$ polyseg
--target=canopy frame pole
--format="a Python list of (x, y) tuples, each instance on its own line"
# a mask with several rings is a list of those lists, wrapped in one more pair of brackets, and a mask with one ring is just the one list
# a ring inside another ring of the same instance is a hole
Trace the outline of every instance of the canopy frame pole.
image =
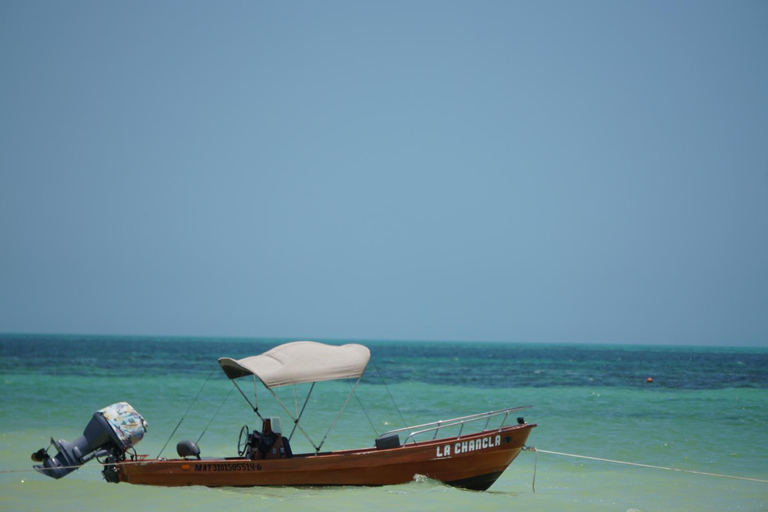
[[(311, 395), (313, 390), (316, 383), (314, 381), (311, 386), (306, 398), (302, 407), (301, 412), (298, 412), (298, 407), (296, 403), (297, 411), (297, 416), (294, 421), (294, 425), (290, 435), (288, 438), (289, 442), (290, 442), (294, 434), (300, 420), (308, 403), (308, 401)], [(294, 386), (294, 393), (295, 391), (295, 384)]]
[(331, 431), (335, 426), (342, 413), (346, 407), (349, 401), (355, 392), (356, 389), (362, 378), (362, 373), (358, 378), (353, 387), (351, 391), (339, 412), (323, 438), (320, 443), (316, 448), (316, 453), (318, 453), (320, 449), (326, 440)]
[(264, 419), (260, 414), (258, 411), (258, 407), (253, 405), (249, 399), (242, 390), (237, 383), (235, 379), (230, 379), (231, 381), (235, 386), (246, 401), (261, 420), (263, 421)]
[[(314, 448), (316, 453), (319, 452), (320, 447), (316, 445), (308, 434), (299, 423), (301, 415), (295, 419), (290, 411), (271, 388), (267, 387), (266, 389), (270, 392), (276, 401), (284, 410), (294, 423), (294, 432), (296, 427), (298, 428)], [(305, 407), (308, 400), (315, 383), (314, 382), (305, 402)], [(302, 407), (302, 415), (304, 410)], [(293, 430), (291, 435), (293, 435)]]

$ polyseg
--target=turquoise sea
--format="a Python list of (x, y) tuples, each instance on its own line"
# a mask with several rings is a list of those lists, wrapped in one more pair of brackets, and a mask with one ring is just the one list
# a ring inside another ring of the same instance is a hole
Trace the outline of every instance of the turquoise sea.
[[(422, 477), (406, 485), (371, 488), (155, 488), (103, 482), (95, 460), (58, 482), (31, 471), (30, 453), (48, 444), (50, 438), (77, 439), (95, 411), (118, 401), (129, 401), (149, 422), (149, 431), (136, 450), (153, 456), (173, 456), (179, 439), (199, 440), (203, 456), (234, 455), (240, 426), (260, 424), (252, 411), (219, 369), (216, 358), (254, 355), (288, 340), (26, 335), (1, 334), (0, 339), (0, 509), (24, 511), (247, 510), (326, 510), (335, 512), (369, 510), (677, 511), (768, 511), (768, 483), (626, 465), (531, 451), (522, 453), (487, 493), (459, 490)], [(741, 348), (360, 341), (371, 349), (373, 363), (323, 448), (351, 448), (372, 445), (377, 434), (402, 426), (401, 415), (410, 425), (523, 404), (534, 406), (521, 413), (529, 423), (538, 423), (527, 443), (542, 450), (768, 481), (768, 348)], [(307, 430), (320, 440), (351, 388), (348, 382), (318, 383), (305, 415)], [(258, 391), (261, 412), (278, 417), (282, 412), (263, 388)], [(293, 387), (279, 389), (281, 397), (294, 408)], [(295, 436), (293, 451), (308, 451), (310, 445)], [(308, 389), (298, 386), (296, 400), (300, 404)]]

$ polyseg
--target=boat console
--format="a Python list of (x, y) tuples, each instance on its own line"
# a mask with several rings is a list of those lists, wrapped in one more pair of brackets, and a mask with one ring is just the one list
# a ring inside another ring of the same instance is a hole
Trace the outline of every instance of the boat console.
[(281, 420), (277, 417), (264, 419), (261, 432), (257, 431), (248, 432), (245, 425), (241, 431), (241, 441), (245, 430), (247, 440), (243, 449), (240, 440), (238, 454), (244, 455), (253, 460), (270, 459), (289, 458), (293, 456), (288, 439), (282, 436)]

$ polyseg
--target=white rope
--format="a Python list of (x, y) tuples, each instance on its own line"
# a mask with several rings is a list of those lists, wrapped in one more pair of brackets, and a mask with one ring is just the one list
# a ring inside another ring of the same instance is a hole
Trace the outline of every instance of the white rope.
[[(768, 483), (768, 480), (730, 475), (667, 467), (616, 460), (561, 452), (538, 449), (534, 447), (524, 446), (523, 451), (532, 451), (536, 453), (542, 453), (590, 460), (655, 469), (694, 474), (724, 478), (734, 479), (764, 483)], [(34, 469), (19, 469), (15, 470), (0, 470), (0, 474), (30, 472), (34, 472)], [(77, 466), (65, 467), (63, 466), (59, 469), (68, 469), (72, 468), (77, 469), (102, 469), (97, 466), (88, 466), (90, 467)], [(140, 463), (144, 461), (123, 461), (118, 464), (125, 464)], [(536, 467), (534, 467), (534, 479), (533, 488), (535, 493), (535, 477)]]
[[(100, 465), (88, 465), (58, 466), (44, 469), (63, 469), (86, 470), (84, 471), (93, 470), (102, 470), (103, 466), (112, 465), (124, 465), (139, 464), (143, 463), (145, 459), (138, 459), (136, 460), (125, 460), (114, 463), (100, 463)], [(0, 470), (0, 474), (20, 473), (29, 472), (40, 472), (32, 467), (27, 469), (16, 469)], [(165, 457), (160, 459), (148, 459), (151, 460), (155, 460), (166, 461)]]
[(534, 447), (526, 447), (527, 451), (531, 451), (583, 459), (640, 467), (679, 472), (724, 478), (736, 479), (764, 483), (768, 483), (768, 480), (737, 476), (713, 473), (675, 468), (645, 464), (601, 458), (567, 453), (537, 449)]
[[(79, 469), (94, 470), (99, 469), (97, 470), (103, 469), (99, 466), (90, 466), (86, 467), (80, 466), (59, 466), (53, 469)], [(20, 473), (29, 472), (36, 472), (36, 469), (11, 469), (9, 470), (0, 470), (0, 474)]]
[(533, 451), (535, 454), (534, 467), (532, 483), (532, 490), (535, 494), (535, 484), (537, 468), (538, 455), (538, 451), (535, 447), (531, 447), (525, 446), (521, 449), (524, 451)]

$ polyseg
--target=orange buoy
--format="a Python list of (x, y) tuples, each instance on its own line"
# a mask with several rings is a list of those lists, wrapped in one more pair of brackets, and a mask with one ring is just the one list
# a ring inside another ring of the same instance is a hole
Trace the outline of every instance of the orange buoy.
[(648, 383), (652, 383), (653, 382), (653, 378), (652, 377), (648, 377), (646, 382)]

